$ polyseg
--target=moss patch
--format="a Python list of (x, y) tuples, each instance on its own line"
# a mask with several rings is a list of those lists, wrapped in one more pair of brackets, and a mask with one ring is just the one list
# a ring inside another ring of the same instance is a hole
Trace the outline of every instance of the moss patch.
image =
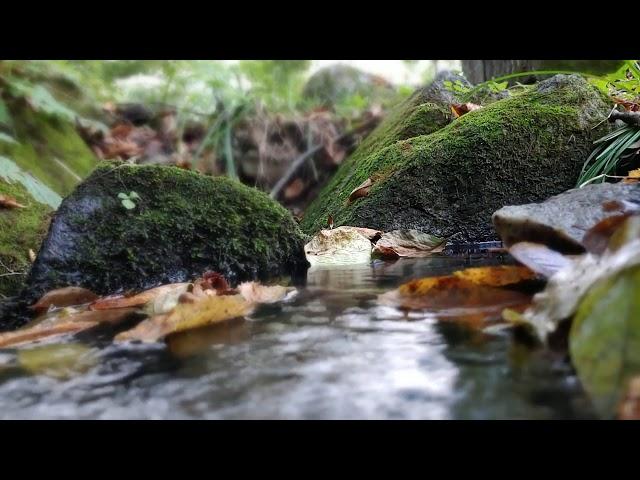
[[(195, 277), (210, 269), (225, 274), (232, 282), (257, 278), (264, 279), (273, 276), (294, 272), (307, 266), (303, 250), (305, 238), (289, 213), (265, 194), (224, 177), (212, 178), (173, 167), (148, 165), (142, 166), (105, 162), (62, 203), (29, 278), (32, 291), (42, 291), (65, 285), (81, 285), (103, 294), (121, 290), (145, 288), (162, 283), (181, 281)], [(135, 191), (139, 196), (134, 209), (128, 211), (117, 197), (118, 193)]]
[(23, 186), (17, 182), (12, 184), (0, 178), (0, 195), (8, 195), (15, 198), (20, 203), (27, 207), (11, 209), (0, 208), (0, 298), (17, 294), (24, 283), (31, 264), (28, 253), (30, 248), (37, 253), (43, 238), (46, 234), (52, 211), (48, 206), (35, 201)]
[(32, 110), (22, 101), (12, 101), (10, 105), (12, 121), (15, 130), (14, 134), (17, 144), (0, 142), (0, 155), (11, 158), (16, 164), (62, 196), (69, 194), (77, 184), (90, 173), (97, 164), (98, 160), (77, 133), (74, 126), (70, 123)]
[[(604, 124), (598, 129), (591, 128), (606, 117), (608, 106), (603, 96), (580, 77), (560, 75), (541, 83), (535, 88), (466, 114), (440, 130), (404, 139), (391, 135), (373, 146), (363, 144), (341, 167), (332, 181), (306, 212), (302, 225), (305, 231), (312, 233), (323, 227), (329, 214), (333, 215), (336, 226), (349, 225), (388, 230), (403, 228), (417, 229), (436, 235), (472, 241), (488, 240), (496, 237), (491, 225), (491, 213), (504, 205), (535, 202), (572, 187), (595, 139), (608, 127)], [(385, 179), (374, 184), (368, 196), (348, 205), (346, 200), (352, 190), (368, 178), (384, 173)], [(412, 116), (407, 114), (389, 119), (394, 124), (384, 126), (389, 131), (401, 121)]]

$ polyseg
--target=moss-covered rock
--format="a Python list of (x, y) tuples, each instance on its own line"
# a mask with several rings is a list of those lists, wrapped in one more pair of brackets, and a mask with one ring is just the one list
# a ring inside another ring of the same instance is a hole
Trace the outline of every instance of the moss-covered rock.
[(20, 291), (24, 283), (31, 265), (29, 250), (37, 252), (44, 237), (46, 235), (52, 211), (51, 207), (36, 200), (23, 184), (7, 175), (8, 165), (0, 162), (0, 167), (4, 169), (0, 173), (0, 195), (6, 195), (15, 198), (17, 202), (25, 206), (25, 208), (0, 208), (0, 298), (15, 295)]
[(99, 161), (75, 130), (75, 126), (71, 122), (31, 109), (23, 99), (13, 99), (8, 105), (10, 110), (13, 136), (17, 142), (0, 142), (0, 155), (10, 158), (19, 166), (59, 194), (64, 196), (70, 193), (77, 184), (93, 170)]
[[(410, 127), (399, 126), (414, 116), (415, 111), (430, 107), (420, 106), (397, 113), (376, 131), (378, 138), (363, 143), (341, 167), (334, 178), (307, 211), (302, 223), (303, 230), (312, 233), (323, 227), (329, 214), (333, 215), (335, 225), (351, 225), (385, 230), (404, 229), (417, 229), (434, 235), (469, 241), (491, 240), (497, 237), (491, 226), (491, 214), (504, 205), (539, 201), (574, 186), (582, 165), (592, 148), (592, 143), (607, 126), (593, 127), (606, 117), (609, 107), (605, 98), (581, 77), (558, 75), (528, 90), (466, 114), (445, 127), (433, 132), (433, 126), (421, 132), (422, 121)], [(353, 202), (347, 201), (351, 191), (368, 178), (372, 178), (375, 182), (368, 195)], [(383, 130), (389, 132), (399, 131), (404, 134), (381, 135)]]
[[(290, 214), (265, 194), (224, 177), (212, 178), (174, 167), (158, 166), (138, 166), (120, 163), (105, 162), (68, 197), (62, 203), (56, 214), (28, 279), (29, 293), (36, 296), (50, 289), (68, 285), (80, 285), (103, 295), (123, 290), (147, 288), (162, 283), (185, 281), (211, 269), (222, 273), (232, 282), (295, 273), (307, 267), (303, 249), (304, 238)], [(118, 194), (136, 192), (135, 207), (128, 211)]]

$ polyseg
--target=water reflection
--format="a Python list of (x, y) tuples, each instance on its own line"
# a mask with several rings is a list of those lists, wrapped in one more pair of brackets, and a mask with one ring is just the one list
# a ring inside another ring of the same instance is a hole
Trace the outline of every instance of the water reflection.
[(566, 362), (513, 342), (510, 332), (498, 329), (489, 332), (441, 322), (417, 312), (407, 313), (376, 303), (377, 295), (415, 277), (448, 274), (459, 268), (498, 263), (497, 259), (470, 259), (431, 258), (345, 267), (317, 268), (309, 271), (306, 288), (289, 304), (263, 308), (250, 318), (169, 337), (166, 345), (112, 345), (109, 332), (81, 338), (98, 353), (96, 365), (72, 378), (60, 379), (31, 374), (19, 365), (16, 350), (0, 351), (0, 418), (247, 418), (317, 419), (322, 418), (431, 418), (589, 418), (592, 412)]

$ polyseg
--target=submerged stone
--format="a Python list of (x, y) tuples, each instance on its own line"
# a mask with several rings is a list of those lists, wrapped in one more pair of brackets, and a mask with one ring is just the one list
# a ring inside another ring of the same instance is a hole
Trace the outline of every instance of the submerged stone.
[(218, 271), (232, 282), (293, 274), (305, 269), (307, 265), (303, 251), (304, 238), (290, 214), (265, 194), (224, 177), (213, 178), (174, 167), (148, 165), (144, 166), (105, 162), (64, 200), (57, 212), (28, 279), (28, 294), (34, 297), (54, 288), (72, 285), (85, 287), (99, 294), (147, 288), (161, 284), (190, 280), (208, 270)]
[[(606, 116), (609, 109), (606, 99), (581, 77), (558, 75), (524, 91), (466, 114), (447, 125), (447, 109), (439, 105), (406, 103), (397, 108), (340, 168), (333, 179), (307, 211), (301, 225), (306, 232), (314, 233), (323, 227), (330, 214), (336, 225), (351, 225), (385, 230), (413, 229), (449, 239), (473, 242), (498, 239), (491, 223), (492, 212), (505, 205), (540, 201), (574, 186), (584, 161), (593, 148), (592, 142), (601, 136), (606, 122), (595, 128)], [(376, 180), (367, 195), (351, 203), (347, 201), (349, 194), (368, 177)]]

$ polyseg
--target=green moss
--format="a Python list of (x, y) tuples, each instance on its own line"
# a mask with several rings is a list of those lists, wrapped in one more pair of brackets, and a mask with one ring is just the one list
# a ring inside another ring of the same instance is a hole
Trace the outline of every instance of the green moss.
[(30, 173), (60, 195), (64, 196), (70, 193), (78, 182), (89, 174), (97, 164), (98, 160), (78, 134), (71, 123), (34, 111), (20, 101), (14, 101), (10, 106), (17, 144), (0, 142), (0, 154), (13, 159), (17, 165)]
[[(147, 165), (142, 166), (105, 162), (63, 202), (32, 274), (31, 283), (43, 289), (70, 284), (84, 285), (104, 294), (122, 289), (143, 288), (156, 284), (179, 281), (199, 275), (208, 269), (217, 270), (233, 281), (274, 276), (306, 265), (303, 252), (304, 238), (290, 214), (265, 194), (225, 177), (212, 178), (173, 167)], [(133, 210), (124, 209), (117, 193), (136, 191), (140, 197)]]
[[(306, 212), (301, 228), (310, 233), (323, 227), (329, 214), (333, 215), (336, 226), (350, 225), (381, 229), (414, 228), (436, 235), (473, 240), (489, 239), (495, 237), (490, 222), (491, 213), (505, 204), (537, 201), (572, 187), (592, 146), (592, 142), (603, 131), (591, 128), (606, 116), (608, 106), (599, 93), (579, 77), (558, 76), (540, 84), (538, 88), (497, 102), (463, 116), (438, 131), (398, 141), (388, 140), (364, 151), (360, 147), (340, 169), (333, 180)], [(365, 180), (384, 172), (384, 179), (375, 183), (368, 196), (348, 205), (346, 201), (351, 191)]]
[(38, 251), (42, 240), (46, 234), (52, 211), (49, 207), (35, 201), (23, 186), (17, 182), (12, 184), (0, 178), (0, 195), (5, 195), (15, 198), (17, 202), (25, 206), (27, 208), (0, 208), (0, 298), (17, 294), (24, 282), (31, 263), (29, 257), (29, 250)]

